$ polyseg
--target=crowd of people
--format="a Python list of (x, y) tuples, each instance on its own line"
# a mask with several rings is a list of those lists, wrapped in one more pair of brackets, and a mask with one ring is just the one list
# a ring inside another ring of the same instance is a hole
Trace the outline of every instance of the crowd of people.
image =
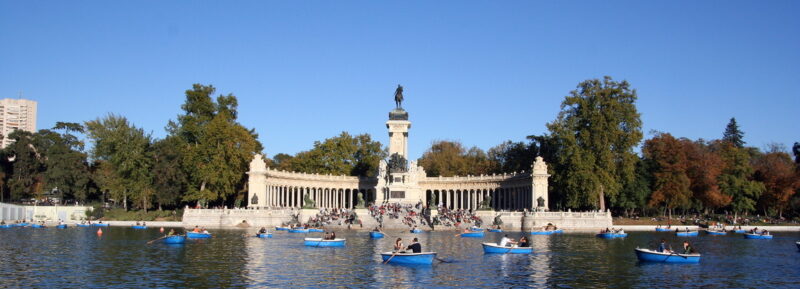
[(388, 217), (390, 219), (400, 219), (402, 223), (409, 227), (422, 226), (428, 226), (427, 217), (429, 214), (428, 209), (418, 202), (417, 205), (393, 203), (387, 203), (389, 204), (373, 205), (368, 208), (370, 215), (382, 224), (384, 222), (384, 218)]
[(482, 227), (482, 220), (478, 216), (474, 215), (474, 212), (470, 210), (466, 210), (462, 209), (452, 210), (445, 207), (438, 207), (438, 215), (434, 217), (432, 221), (434, 225), (441, 225), (447, 227), (453, 226), (458, 227), (464, 223), (469, 224), (473, 224), (477, 227)]
[(336, 224), (337, 225), (346, 225), (355, 224), (357, 221), (357, 216), (353, 210), (347, 209), (335, 208), (331, 209), (325, 208), (321, 208), (318, 213), (314, 216), (309, 218), (306, 225), (310, 227), (321, 227), (324, 225)]

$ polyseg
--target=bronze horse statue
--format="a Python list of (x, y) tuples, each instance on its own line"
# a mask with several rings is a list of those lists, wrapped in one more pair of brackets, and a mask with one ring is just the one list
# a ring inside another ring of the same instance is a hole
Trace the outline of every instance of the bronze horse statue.
[(402, 109), (401, 104), (404, 98), (403, 95), (403, 88), (399, 83), (395, 93), (395, 100), (397, 109)]

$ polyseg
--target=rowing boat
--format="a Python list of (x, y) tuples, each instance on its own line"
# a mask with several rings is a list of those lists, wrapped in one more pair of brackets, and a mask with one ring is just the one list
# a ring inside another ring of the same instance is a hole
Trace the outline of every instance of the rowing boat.
[(305, 246), (316, 247), (344, 247), (345, 245), (346, 240), (345, 239), (341, 239), (325, 240), (322, 238), (305, 238), (304, 240), (304, 244)]
[(746, 233), (744, 236), (745, 239), (771, 239), (774, 237), (771, 235), (767, 235), (769, 234), (764, 235), (755, 233), (757, 234)]
[(563, 233), (563, 230), (561, 229), (556, 229), (558, 230), (554, 230), (536, 231), (531, 231), (530, 234), (533, 235), (550, 235), (559, 233)]
[(256, 237), (263, 238), (272, 238), (272, 234), (270, 233), (260, 233), (256, 235), (258, 236)]
[(697, 236), (699, 235), (698, 231), (679, 231), (681, 232), (676, 232), (676, 236), (682, 237)]
[(402, 253), (384, 252), (380, 254), (384, 263), (402, 264), (421, 265), (430, 265), (436, 257), (437, 253), (435, 252), (408, 253)]
[(596, 235), (597, 237), (606, 239), (621, 238), (627, 237), (627, 233), (614, 233), (610, 232), (608, 233), (601, 233)]
[(637, 248), (636, 247), (635, 252), (639, 261), (646, 262), (654, 262), (677, 263), (699, 263), (701, 255), (699, 254), (681, 254), (666, 252), (659, 252), (647, 249)]
[(184, 244), (186, 240), (186, 236), (180, 235), (176, 235), (178, 236), (170, 236), (163, 239), (163, 242), (166, 244)]
[(377, 232), (373, 231), (369, 234), (371, 238), (375, 239), (382, 238), (384, 237), (384, 233), (380, 232)]
[(475, 232), (463, 233), (459, 235), (462, 237), (467, 237), (480, 238), (484, 237), (484, 234), (486, 234), (482, 231), (478, 231), (480, 232)]
[(209, 233), (203, 233), (187, 232), (186, 235), (186, 237), (194, 239), (201, 239), (210, 238), (213, 236)]
[(532, 247), (512, 247), (500, 246), (496, 243), (482, 243), (482, 246), (485, 253), (516, 254), (532, 254)]

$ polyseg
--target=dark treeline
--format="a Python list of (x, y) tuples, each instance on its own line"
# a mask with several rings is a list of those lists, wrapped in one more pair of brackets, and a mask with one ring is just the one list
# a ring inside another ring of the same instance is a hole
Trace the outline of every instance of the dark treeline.
[[(163, 139), (155, 139), (148, 133), (132, 124), (124, 117), (112, 114), (82, 123), (57, 123), (55, 127), (34, 132), (16, 131), (7, 136), (16, 142), (0, 151), (1, 185), (0, 197), (4, 201), (56, 200), (60, 203), (110, 202), (122, 207), (146, 210), (153, 208), (176, 208), (185, 204), (216, 205), (239, 205), (245, 198), (246, 169), (253, 154), (263, 150), (253, 129), (249, 130), (237, 122), (237, 98), (232, 95), (221, 95), (213, 99), (214, 87), (195, 84), (192, 89), (186, 91), (186, 100), (182, 107), (184, 113), (166, 125), (168, 135)], [(85, 135), (93, 145), (88, 152), (80, 135)]]

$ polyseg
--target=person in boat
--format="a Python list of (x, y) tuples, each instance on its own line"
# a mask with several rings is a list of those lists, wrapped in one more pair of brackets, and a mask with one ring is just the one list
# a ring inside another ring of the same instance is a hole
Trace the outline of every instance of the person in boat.
[(769, 232), (765, 229), (764, 229), (761, 231), (761, 235), (769, 235)]
[(201, 231), (202, 234), (211, 234), (204, 228), (202, 228)]
[(373, 232), (381, 232), (379, 228), (379, 227), (376, 226), (373, 230)]
[(98, 224), (103, 224), (103, 222), (102, 221), (98, 221)]
[(658, 249), (655, 251), (660, 252), (667, 252), (668, 254), (669, 250), (667, 249), (667, 245), (665, 239), (662, 239), (660, 244), (659, 245)]
[(401, 238), (397, 238), (394, 245), (394, 250), (395, 252), (399, 252), (399, 251), (404, 249), (403, 243)]
[(167, 236), (172, 236), (176, 235), (174, 229), (170, 229), (168, 233), (167, 232)]
[(530, 247), (530, 245), (527, 238), (524, 236), (522, 236), (518, 242), (518, 246), (521, 247)]
[(406, 250), (410, 250), (414, 253), (421, 253), (422, 249), (421, 251), (422, 248), (418, 241), (418, 238), (414, 237), (411, 244), (406, 248)]
[(200, 233), (200, 229), (199, 226), (195, 226), (195, 227), (192, 232), (196, 233)]
[(463, 233), (471, 233), (470, 229), (468, 228), (464, 228)]
[(617, 234), (625, 234), (624, 229), (620, 228), (616, 233)]
[(136, 221), (135, 226), (140, 226), (140, 222), (138, 221)]
[(330, 235), (330, 240), (334, 240), (336, 239), (336, 235), (335, 232), (332, 231)]
[(142, 226), (146, 226), (146, 222), (142, 221)]
[(262, 227), (258, 232), (258, 234), (266, 234), (267, 232), (266, 228), (264, 227)]
[(684, 251), (683, 254), (694, 254), (695, 252), (694, 248), (692, 247), (688, 241), (684, 241), (683, 243), (683, 247)]
[(502, 237), (498, 245), (502, 247), (504, 247), (515, 244), (517, 242), (509, 238), (507, 234), (505, 234), (503, 238)]

